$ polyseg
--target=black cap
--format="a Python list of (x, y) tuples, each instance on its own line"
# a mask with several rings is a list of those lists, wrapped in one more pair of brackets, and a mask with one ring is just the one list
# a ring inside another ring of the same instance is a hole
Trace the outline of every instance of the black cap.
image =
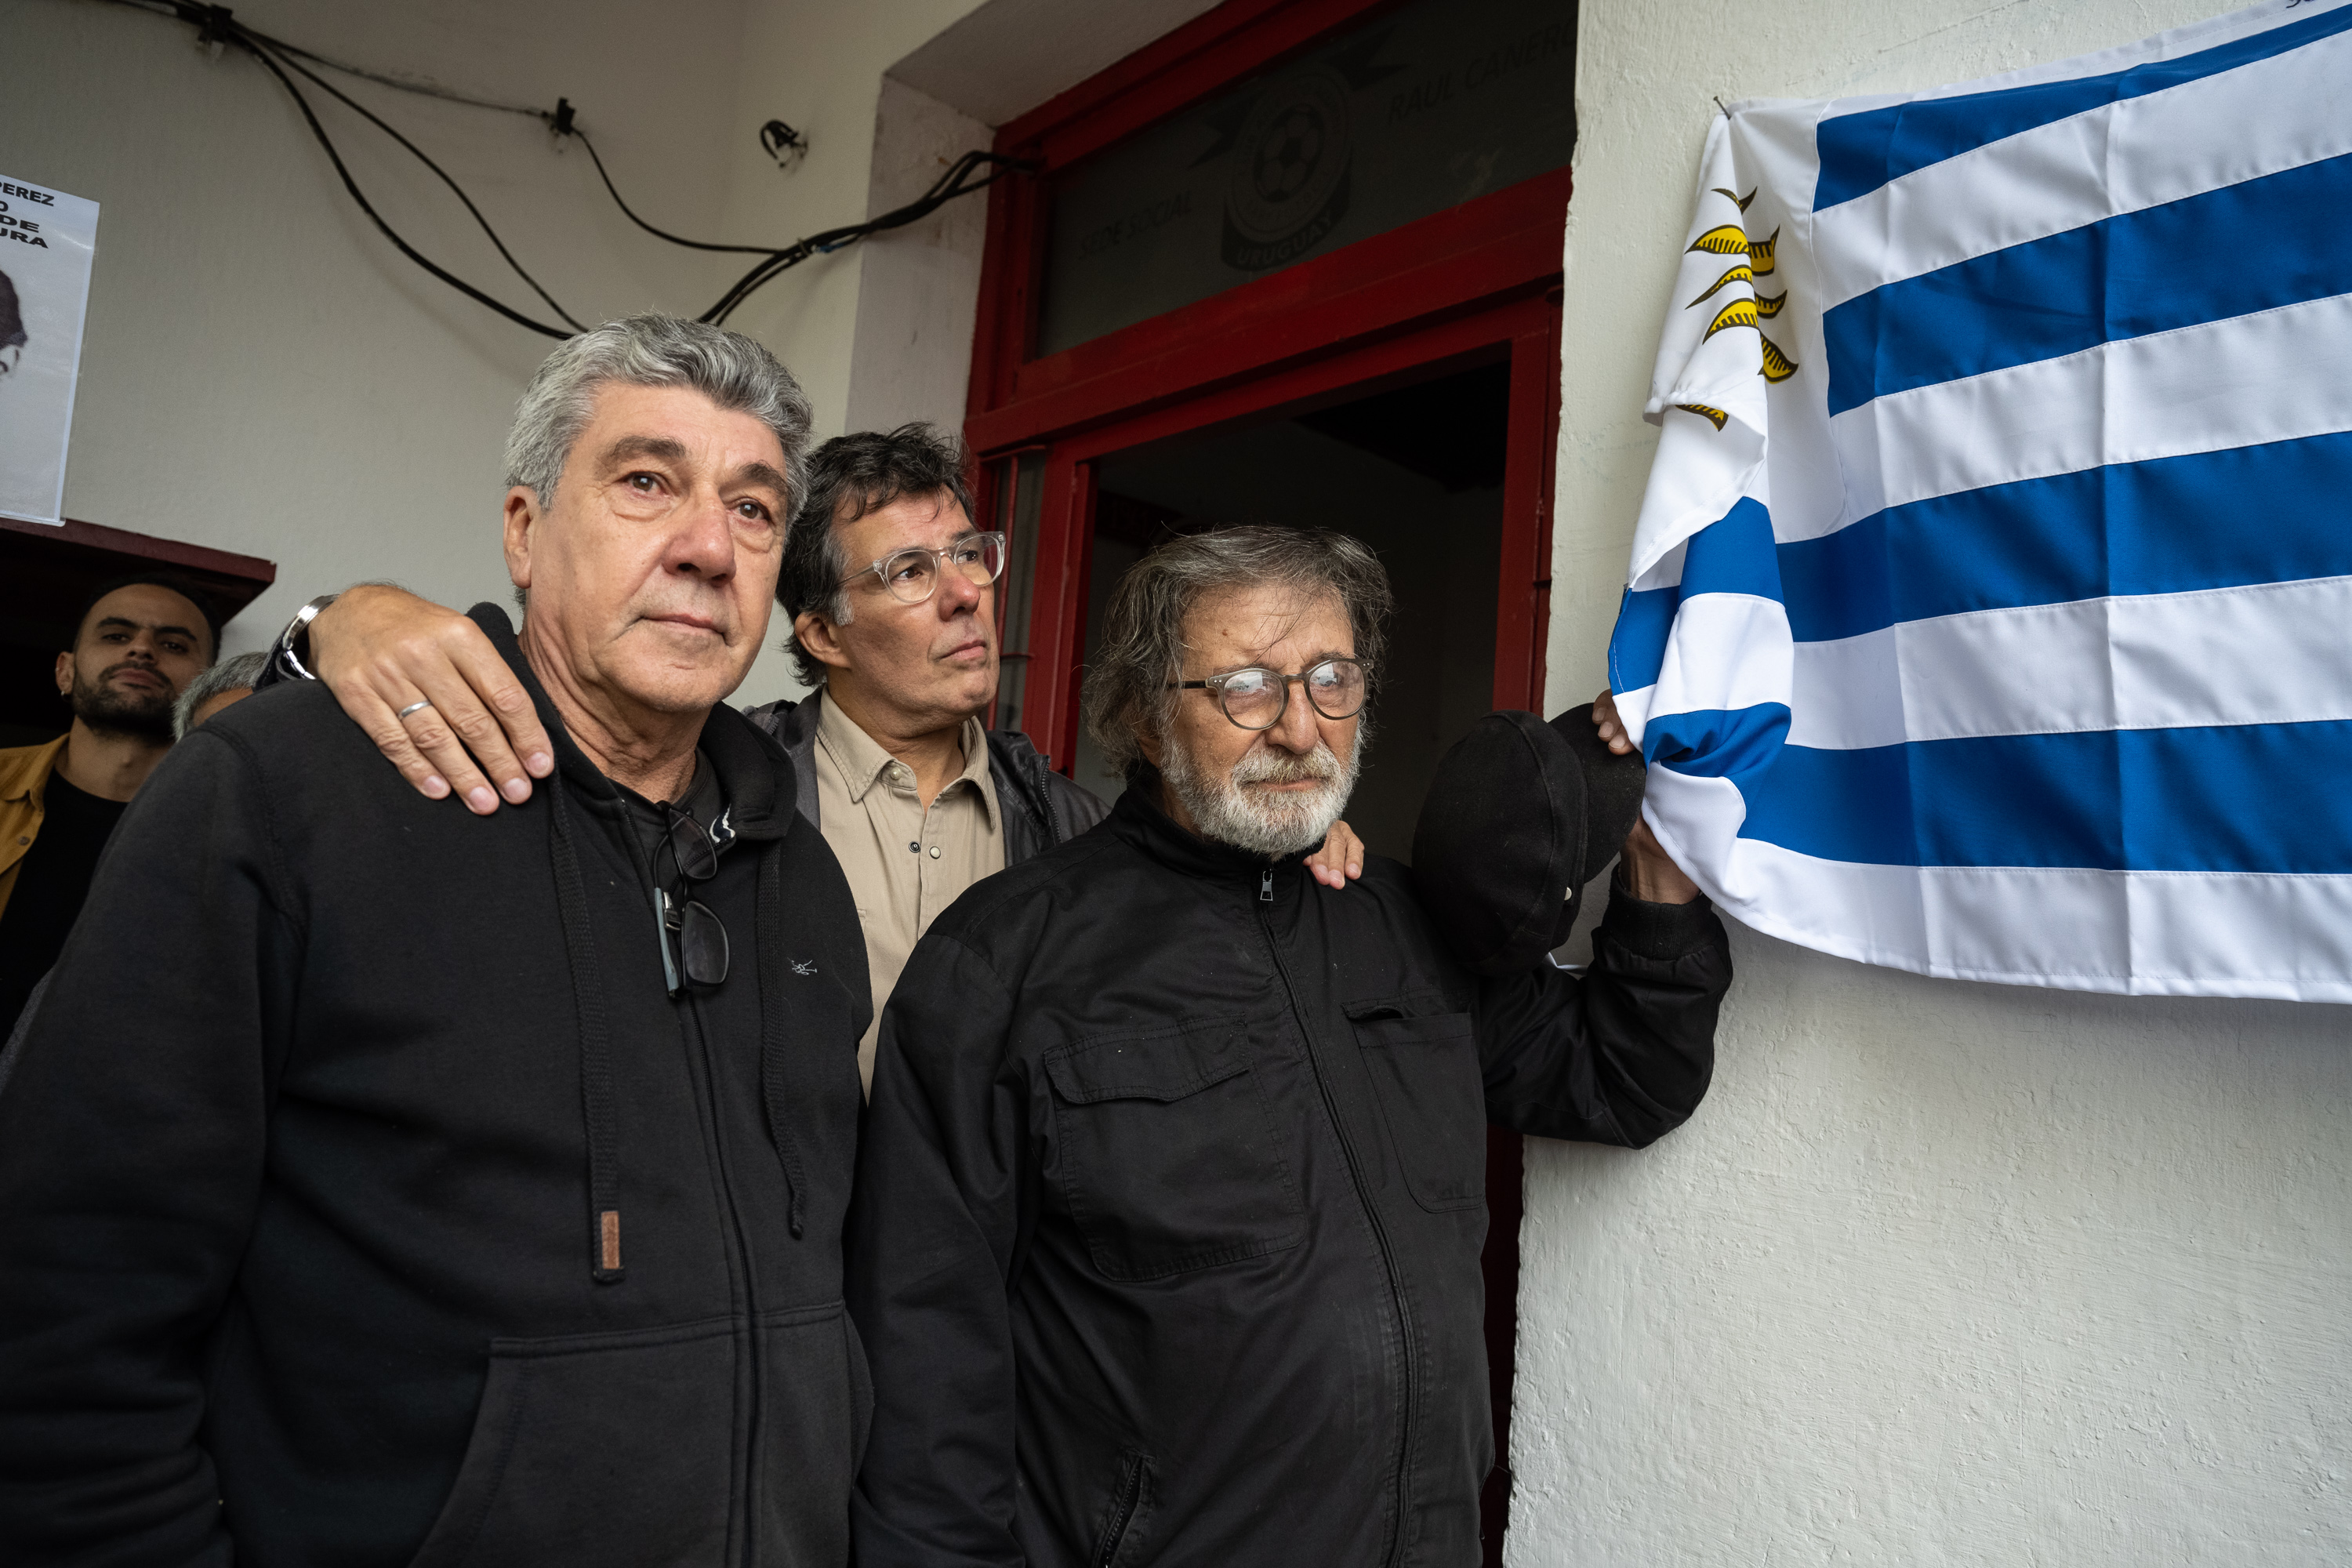
[(1576, 918), (1583, 889), (1617, 854), (1637, 820), (1647, 772), (1639, 753), (1613, 754), (1599, 738), (1589, 707), (1580, 706), (1546, 723), (1532, 713), (1507, 710), (1481, 717), (1442, 759), (1422, 809), (1414, 837), (1412, 872), (1418, 896), (1459, 959), (1477, 973), (1498, 974), (1529, 967), (1566, 940)]

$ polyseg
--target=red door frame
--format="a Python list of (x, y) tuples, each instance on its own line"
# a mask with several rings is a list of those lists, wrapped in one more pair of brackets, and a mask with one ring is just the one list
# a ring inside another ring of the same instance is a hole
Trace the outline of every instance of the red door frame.
[[(1023, 721), (1041, 748), (1066, 764), (1075, 751), (1076, 668), (1082, 652), (1092, 484), (1082, 465), (1099, 454), (1169, 433), (1144, 416), (1186, 404), (1175, 429), (1214, 422), (1456, 353), (1412, 346), (1448, 326), (1512, 343), (1513, 391), (1496, 694), (1498, 706), (1538, 706), (1549, 569), (1549, 475), (1557, 417), (1557, 302), (1570, 172), (1559, 169), (1044, 358), (1031, 358), (1047, 214), (1041, 183), (1073, 162), (1396, 4), (1396, 0), (1230, 0), (999, 131), (996, 150), (1038, 162), (1041, 179), (1009, 179), (992, 187), (965, 434), (982, 461), (980, 514), (995, 517), (1003, 456), (1045, 448), (1027, 647)], [(1290, 391), (1272, 400), (1254, 391), (1279, 375)]]
[(1327, 354), (1049, 437), (1037, 515), (1024, 727), (1049, 756), (1069, 758), (1075, 746), (1093, 527), (1093, 465), (1102, 457), (1232, 421), (1341, 401), (1457, 364), (1507, 355), (1510, 369), (1509, 436), (1504, 485), (1494, 700), (1498, 707), (1531, 709), (1540, 703), (1549, 590), (1551, 434), (1557, 426), (1559, 315), (1554, 300), (1539, 293)]
[[(1550, 573), (1553, 464), (1559, 420), (1559, 275), (1570, 173), (1564, 167), (1041, 359), (1032, 357), (1048, 214), (1043, 183), (1081, 158), (1398, 4), (1401, 0), (1229, 0), (999, 131), (994, 150), (1037, 163), (1039, 178), (1005, 180), (992, 187), (965, 434), (981, 460), (980, 516), (1013, 517), (1002, 491), (1016, 454), (1042, 452), (1026, 647), (1006, 652), (1027, 662), (1022, 725), (1066, 770), (1074, 755), (1094, 519), (1094, 463), (1104, 455), (1203, 427), (1418, 378), (1431, 367), (1508, 355), (1510, 389), (1493, 690), (1496, 707), (1537, 710), (1542, 701)], [(1492, 1229), (1484, 1259), (1497, 1470), (1482, 1500), (1486, 1562), (1498, 1564), (1505, 1516), (1521, 1207), (1521, 1142), (1516, 1134), (1490, 1136), (1487, 1188)]]

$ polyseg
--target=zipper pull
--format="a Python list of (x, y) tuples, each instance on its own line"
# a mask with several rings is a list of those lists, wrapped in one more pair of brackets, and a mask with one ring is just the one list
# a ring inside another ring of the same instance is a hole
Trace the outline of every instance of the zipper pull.
[(1270, 864), (1263, 870), (1259, 899), (1261, 902), (1270, 903), (1274, 901), (1273, 879), (1272, 868)]

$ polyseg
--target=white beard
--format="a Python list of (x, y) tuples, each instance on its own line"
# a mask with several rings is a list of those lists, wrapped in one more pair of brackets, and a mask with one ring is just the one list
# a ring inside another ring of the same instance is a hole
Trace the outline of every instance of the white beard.
[[(1252, 750), (1223, 778), (1207, 778), (1193, 768), (1192, 759), (1181, 747), (1169, 747), (1163, 776), (1202, 836), (1272, 859), (1318, 849), (1341, 815), (1356, 784), (1370, 727), (1360, 723), (1349, 758), (1343, 765), (1326, 742), (1304, 756), (1271, 750)], [(1272, 794), (1246, 786), (1265, 782), (1291, 783), (1305, 779), (1318, 780), (1318, 787), (1306, 792)]]

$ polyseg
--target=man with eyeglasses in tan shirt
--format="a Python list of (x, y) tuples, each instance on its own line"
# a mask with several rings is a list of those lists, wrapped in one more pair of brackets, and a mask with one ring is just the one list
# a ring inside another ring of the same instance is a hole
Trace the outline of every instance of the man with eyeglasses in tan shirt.
[[(803, 813), (818, 821), (849, 879), (866, 943), (877, 1014), (919, 936), (971, 883), (1088, 829), (1108, 812), (1097, 796), (1056, 773), (1023, 735), (985, 732), (980, 716), (995, 697), (998, 666), (994, 584), (1004, 567), (1004, 536), (972, 527), (963, 444), (922, 425), (850, 436), (827, 443), (814, 462), (810, 501), (787, 548), (777, 595), (793, 626), (791, 648), (810, 697), (751, 710), (794, 761)], [(860, 1044), (859, 1065), (870, 1087), (877, 1034), (871, 1026)]]
[[(809, 489), (787, 537), (776, 590), (807, 698), (751, 708), (746, 715), (778, 741), (793, 763), (800, 812), (816, 823), (845, 873), (860, 919), (877, 1019), (908, 955), (933, 921), (971, 884), (1087, 831), (1108, 811), (1097, 796), (1065, 777), (1019, 732), (985, 731), (981, 721), (996, 696), (999, 664), (995, 584), (1004, 567), (1003, 535), (973, 527), (964, 444), (929, 426), (836, 437), (812, 454)], [(547, 769), (547, 743), (528, 700), (471, 620), (385, 584), (352, 588), (280, 637), (281, 663), (291, 675), (313, 669), (409, 781), (430, 797), (456, 795), (478, 815), (526, 799)], [(1325, 886), (1342, 888), (1363, 872), (1363, 846), (1342, 822), (1307, 868)], [(859, 1047), (860, 1073), (870, 1087), (877, 1026), (869, 1026)]]
[[(982, 729), (980, 717), (996, 699), (996, 578), (1004, 571), (1004, 536), (973, 528), (964, 443), (922, 424), (828, 440), (816, 453), (803, 519), (830, 517), (831, 529), (794, 528), (775, 594), (793, 623), (793, 653), (803, 681), (819, 689), (800, 701), (752, 709), (750, 717), (782, 743), (800, 776), (801, 809), (823, 827), (858, 906), (877, 1019), (922, 933), (971, 884), (1087, 831), (1110, 810), (1097, 796), (1060, 775), (1024, 734)], [(1333, 888), (1363, 872), (1363, 848), (1341, 822), (1318, 858), (1318, 876)], [(857, 1044), (857, 1068), (872, 1087), (877, 1022)]]

